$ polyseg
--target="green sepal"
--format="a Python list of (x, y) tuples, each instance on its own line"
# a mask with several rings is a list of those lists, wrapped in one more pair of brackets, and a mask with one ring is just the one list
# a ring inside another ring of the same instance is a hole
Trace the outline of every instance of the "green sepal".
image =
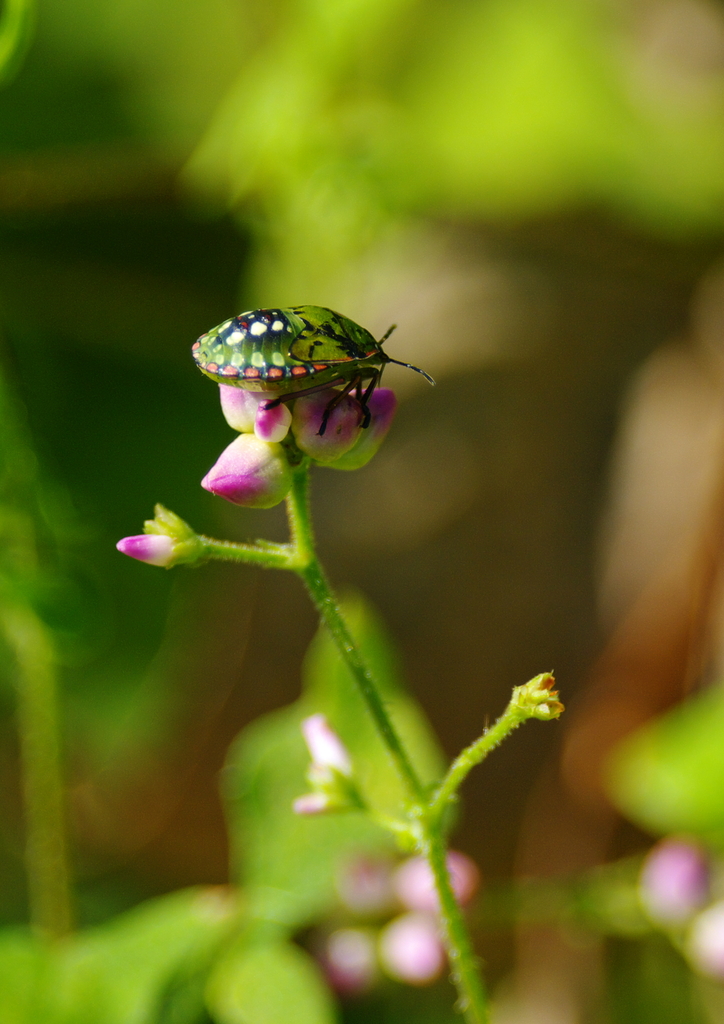
[(171, 538), (173, 542), (173, 556), (166, 568), (185, 563), (198, 563), (204, 555), (204, 548), (200, 539), (193, 529), (176, 514), (159, 503), (154, 506), (154, 519), (144, 521), (144, 533), (148, 534), (165, 535)]

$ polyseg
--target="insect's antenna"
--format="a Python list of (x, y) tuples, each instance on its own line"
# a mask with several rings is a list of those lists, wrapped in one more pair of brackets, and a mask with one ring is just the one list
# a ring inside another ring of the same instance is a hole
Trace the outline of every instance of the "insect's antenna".
[(411, 364), (399, 361), (388, 356), (386, 360), (387, 362), (394, 363), (401, 366), (412, 369), (420, 374), (433, 386), (436, 384), (435, 380), (426, 372), (420, 368)]
[(380, 346), (387, 340), (397, 327), (397, 324), (392, 324), (388, 329), (384, 335), (378, 342)]

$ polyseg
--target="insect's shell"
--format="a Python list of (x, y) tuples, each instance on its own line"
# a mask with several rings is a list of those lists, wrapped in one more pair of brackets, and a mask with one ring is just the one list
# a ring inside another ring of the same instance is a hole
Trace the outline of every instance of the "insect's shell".
[(259, 309), (243, 313), (221, 324), (199, 338), (192, 348), (194, 358), (201, 371), (215, 381), (256, 391), (291, 392), (342, 379), (347, 380), (358, 374), (371, 377), (374, 367), (385, 361), (384, 352), (369, 332), (349, 319), (327, 308), (315, 306), (299, 306), (286, 309)]

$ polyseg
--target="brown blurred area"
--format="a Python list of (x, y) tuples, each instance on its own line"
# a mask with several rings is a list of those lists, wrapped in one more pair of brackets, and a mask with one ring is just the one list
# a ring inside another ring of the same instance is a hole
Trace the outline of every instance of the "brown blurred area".
[[(627, 386), (614, 448), (600, 535), (597, 591), (603, 643), (585, 675), (563, 727), (560, 742), (534, 784), (522, 822), (517, 864), (521, 875), (539, 878), (578, 872), (647, 847), (650, 840), (620, 818), (605, 793), (606, 759), (617, 742), (631, 731), (684, 698), (691, 691), (721, 678), (723, 629), (724, 453), (724, 268), (716, 262), (698, 282), (691, 299), (687, 323), (648, 356)], [(500, 1020), (568, 1023), (586, 1019), (602, 994), (601, 943), (574, 931), (534, 927), (520, 930), (517, 980)]]
[[(379, 608), (399, 649), (406, 676), (451, 758), (503, 710), (512, 686), (553, 669), (567, 712), (558, 724), (528, 723), (468, 779), (454, 845), (475, 857), (488, 884), (575, 872), (646, 847), (650, 840), (615, 815), (602, 790), (601, 767), (616, 740), (722, 672), (721, 546), (724, 511), (724, 246), (716, 197), (688, 230), (650, 212), (667, 206), (667, 188), (632, 210), (645, 189), (628, 164), (610, 159), (609, 175), (626, 196), (620, 206), (557, 179), (535, 215), (536, 200), (509, 204), (488, 221), (473, 212), (443, 220), (444, 196), (414, 222), (397, 251), (349, 273), (340, 309), (380, 335), (395, 321), (389, 352), (422, 366), (439, 381), (434, 389), (410, 372), (391, 367), (388, 380), (402, 399), (394, 428), (374, 462), (353, 474), (317, 469), (311, 496), (324, 560), (335, 586), (359, 588)], [(12, 331), (18, 323), (70, 344), (74, 370), (35, 397), (37, 408), (57, 397), (60, 415), (36, 416), (27, 379), (21, 387), (44, 457), (73, 492), (104, 550), (137, 529), (159, 499), (210, 535), (285, 538), (284, 511), (244, 512), (198, 492), (198, 481), (229, 440), (209, 381), (196, 381), (186, 350), (192, 339), (240, 307), (252, 246), (244, 218), (209, 218), (179, 193), (179, 174), (237, 68), (218, 59), (213, 73), (223, 79), (183, 146), (127, 140), (38, 145), (0, 159), (0, 212), (11, 237), (0, 249), (0, 293)], [(185, 885), (226, 882), (228, 849), (218, 784), (228, 744), (244, 726), (298, 696), (301, 660), (317, 623), (299, 582), (281, 573), (212, 565), (173, 573), (166, 623), (135, 657), (139, 714), (120, 670), (104, 692), (102, 668), (69, 714), (68, 742), (75, 859), (81, 889), (109, 890), (85, 916), (91, 922), (145, 897)], [(724, 24), (718, 3), (639, 1), (615, 15), (628, 29), (618, 50), (634, 105), (669, 127), (710, 109), (724, 62)], [(505, 980), (500, 1024), (579, 1024), (596, 1000), (601, 948), (582, 935), (531, 930), (476, 935), (492, 984)], [(133, 585), (168, 599), (149, 567), (99, 561), (96, 567), (131, 609), (119, 615), (115, 651), (140, 620)], [(15, 865), (20, 859), (17, 769), (10, 722), (2, 736), (3, 815)], [(189, 63), (165, 58), (188, 94), (200, 62), (190, 21)], [(142, 65), (151, 77), (168, 23), (162, 10)], [(87, 726), (97, 711), (120, 722), (121, 741), (104, 743), (106, 721)], [(186, 443), (188, 464), (167, 472), (165, 459)], [(84, 476), (109, 477), (86, 504)], [(58, 425), (64, 400), (77, 421), (70, 433)], [(129, 53), (147, 37), (128, 20)], [(224, 31), (225, 54), (247, 52)], [(116, 406), (116, 434), (105, 418), (104, 401)], [(200, 252), (179, 271), (174, 261), (196, 246)], [(185, 109), (169, 90), (168, 109)], [(154, 405), (169, 380), (163, 411)], [(76, 443), (76, 463), (62, 454)]]
[[(619, 735), (673, 702), (701, 679), (716, 583), (720, 423), (717, 318), (724, 311), (714, 245), (651, 240), (592, 215), (524, 223), (507, 228), (441, 226), (423, 265), (405, 270), (399, 311), (382, 303), (368, 315), (382, 324), (393, 314), (400, 324), (396, 352), (409, 351), (440, 380), (435, 391), (399, 374), (404, 398), (394, 430), (375, 461), (356, 475), (317, 470), (312, 494), (323, 555), (335, 585), (359, 587), (378, 606), (401, 649), (407, 678), (452, 756), (502, 710), (511, 688), (540, 671), (554, 669), (568, 712), (561, 724), (529, 724), (465, 784), (465, 808), (454, 842), (477, 859), (489, 880), (576, 870), (642, 846), (647, 841), (619, 823), (599, 790), (599, 761)], [(173, 678), (180, 710), (164, 744), (127, 761), (122, 772), (79, 779), (73, 791), (77, 833), (87, 874), (115, 868), (158, 891), (195, 882), (225, 881), (227, 849), (217, 785), (227, 746), (238, 730), (254, 718), (296, 698), (302, 655), (316, 625), (298, 581), (282, 575), (212, 566), (179, 577), (166, 635), (154, 670)], [(284, 534), (283, 515), (214, 507), (211, 529), (222, 535)], [(509, 970), (514, 950), (509, 936), (479, 936), (493, 978)], [(568, 957), (563, 950), (560, 971), (580, 974), (580, 949)], [(540, 1005), (535, 979), (523, 985)], [(193, 649), (181, 641), (193, 632)], [(541, 963), (534, 935), (533, 960)]]

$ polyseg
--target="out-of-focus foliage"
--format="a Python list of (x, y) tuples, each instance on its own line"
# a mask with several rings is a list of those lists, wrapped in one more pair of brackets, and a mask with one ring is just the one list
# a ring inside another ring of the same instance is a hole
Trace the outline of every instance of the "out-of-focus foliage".
[[(320, 631), (305, 660), (304, 691), (298, 703), (259, 720), (243, 732), (231, 751), (225, 781), (236, 879), (244, 886), (252, 917), (293, 928), (309, 925), (332, 908), (336, 899), (335, 880), (342, 862), (356, 851), (380, 854), (395, 848), (390, 834), (358, 812), (310, 817), (290, 814), (291, 802), (308, 788), (304, 777), (310, 761), (299, 726), (303, 717), (322, 712), (349, 749), (362, 796), (377, 814), (393, 814), (405, 792), (384, 746), (369, 720), (354, 682), (325, 631)], [(403, 691), (390, 643), (375, 615), (358, 599), (347, 604), (348, 622), (378, 682), (396, 727), (411, 751), (413, 760), (425, 783), (440, 778), (443, 763), (431, 732), (418, 707)]]
[(331, 995), (309, 955), (290, 943), (277, 940), (258, 944), (241, 943), (227, 952), (216, 966), (209, 981), (207, 1000), (214, 1019), (219, 1024), (285, 1024), (291, 1020), (303, 1024), (334, 1024), (336, 1014)]
[(24, 56), (31, 39), (34, 16), (34, 0), (6, 0), (0, 19), (0, 85), (7, 83), (21, 67)]
[(612, 769), (612, 790), (620, 807), (631, 818), (655, 833), (684, 833), (697, 836), (721, 850), (724, 846), (724, 806), (722, 802), (724, 787), (724, 693), (720, 686), (701, 694), (635, 733), (617, 752)]
[[(246, 13), (258, 30), (238, 80), (188, 167), (187, 180), (210, 191), (256, 226), (262, 259), (258, 301), (288, 302), (293, 294), (322, 294), (334, 287), (340, 264), (348, 274), (364, 252), (389, 240), (392, 231), (414, 217), (500, 217), (593, 203), (665, 232), (720, 227), (724, 213), (724, 184), (720, 170), (724, 157), (724, 87), (720, 69), (712, 69), (706, 45), (696, 39), (682, 63), (661, 53), (647, 54), (647, 34), (661, 35), (662, 27), (648, 24), (646, 11), (632, 12), (606, 0), (491, 0), (480, 4), (370, 0), (338, 4), (322, 1), (290, 8), (284, 17), (260, 19), (252, 4)], [(714, 10), (700, 31), (722, 34)], [(648, 18), (667, 18), (664, 4)], [(663, 25), (664, 36), (677, 28)]]
[[(194, 888), (172, 894), (139, 907), (108, 924), (86, 932), (55, 948), (41, 945), (36, 938), (19, 930), (4, 933), (0, 938), (0, 981), (3, 997), (0, 1009), (1, 1024), (29, 1024), (41, 1020), (54, 1024), (92, 1024), (101, 1020), (110, 1024), (151, 1024), (163, 1019), (175, 1001), (182, 1006), (179, 994), (185, 995), (182, 982), (192, 978), (200, 966), (207, 969), (209, 960), (228, 932), (236, 914), (233, 899), (219, 890)], [(198, 1020), (202, 1002), (199, 995), (194, 1016), (186, 1019)], [(169, 1020), (185, 1018), (168, 1016)]]
[[(36, 32), (22, 68), (8, 61), (0, 110), (0, 315), (7, 335), (9, 376), (22, 401), (0, 399), (3, 523), (2, 573), (51, 634), (62, 671), (82, 924), (199, 876), (225, 877), (223, 838), (212, 869), (201, 850), (208, 836), (199, 811), (213, 803), (212, 783), (176, 828), (170, 857), (159, 841), (205, 756), (201, 740), (181, 765), (168, 750), (190, 720), (221, 749), (245, 718), (288, 697), (293, 673), (275, 656), (281, 644), (302, 651), (312, 616), (262, 625), (276, 594), (241, 572), (235, 586), (213, 568), (176, 577), (122, 560), (113, 542), (137, 528), (160, 499), (206, 530), (240, 536), (265, 529), (257, 518), (219, 508), (197, 485), (227, 437), (214, 389), (195, 377), (187, 352), (193, 338), (237, 309), (259, 303), (328, 302), (351, 314), (374, 278), (394, 276), (402, 260), (435, 242), (439, 224), (510, 223), (534, 215), (595, 208), (619, 223), (668, 238), (716, 235), (724, 225), (724, 18), (715, 2), (592, 0), (183, 0), (39, 0)], [(334, 904), (334, 864), (356, 838), (367, 849), (389, 849), (390, 837), (352, 816), (321, 821), (292, 818), (288, 804), (305, 789), (306, 754), (297, 728), (303, 715), (324, 710), (364, 769), (363, 786), (378, 807), (387, 809), (398, 785), (337, 665), (322, 635), (307, 660), (305, 696), (250, 729), (234, 748), (227, 773), (235, 878), (248, 885), (249, 908), (267, 932), (244, 938), (207, 991), (211, 950), (227, 923), (189, 923), (196, 897), (182, 894), (83, 935), (67, 954), (65, 1022), (132, 1019), (182, 1024), (204, 1020), (206, 998), (220, 1020), (294, 1017), (283, 1004), (246, 1006), (235, 995), (255, 956), (270, 957), (270, 969), (298, 980), (321, 1021), (330, 1012), (304, 956), (288, 945), (288, 934)], [(406, 623), (431, 604), (450, 649), (474, 649), (475, 670), (506, 672), (493, 635), (508, 629), (555, 646), (548, 617), (528, 623), (530, 602), (552, 609), (548, 560), (532, 586), (530, 569), (508, 571), (509, 547), (527, 559), (545, 533), (520, 539), (521, 522), (482, 541), (483, 513), (467, 521), (461, 580), (474, 608), (481, 566), (503, 568), (504, 583), (483, 651), (475, 621), (453, 618), (451, 591), (435, 583), (456, 573), (451, 532), (464, 499), (443, 475), (414, 476), (414, 459), (429, 466), (433, 421), (414, 451), (399, 454), (417, 482), (434, 480), (450, 505), (440, 549), (415, 562), (418, 535), (405, 524), (405, 507), (426, 502), (409, 487), (389, 556), (398, 577), (385, 596)], [(622, 801), (636, 819), (658, 830), (686, 827), (719, 837), (714, 783), (718, 764), (712, 722), (673, 725), (664, 751), (656, 734), (632, 760)], [(3, 781), (0, 907), (4, 921), (24, 919), (10, 690), (0, 766)], [(52, 970), (25, 934), (11, 933), (0, 943), (0, 1024), (54, 1019), (27, 1002), (27, 980)], [(456, 409), (451, 447), (462, 452), (484, 410), (487, 446), (518, 397), (513, 379), (492, 375), (482, 386), (455, 355), (445, 364), (466, 375), (466, 413)], [(569, 389), (562, 436), (579, 454), (560, 475), (594, 474), (614, 407), (602, 401), (586, 436), (569, 354), (561, 347), (556, 371)], [(395, 672), (367, 620), (369, 647), (428, 778), (439, 772), (438, 756), (415, 707), (395, 690)], [(547, 435), (512, 431), (485, 501), (502, 509), (523, 463), (534, 476)], [(394, 992), (368, 1016), (380, 1021), (449, 1019), (433, 996)], [(638, 982), (614, 967), (617, 1006), (634, 1021)], [(379, 495), (362, 477), (369, 551), (376, 547)], [(0, 51), (30, 6), (7, 0), (0, 28)], [(566, 568), (575, 605), (584, 591), (579, 537)], [(651, 1007), (666, 960), (641, 956)], [(535, 593), (512, 626), (499, 619), (514, 593)], [(608, 342), (568, 321), (570, 345)], [(608, 396), (614, 393), (618, 365), (600, 370)], [(434, 342), (453, 350), (458, 320)], [(178, 174), (188, 157), (183, 205), (178, 202)], [(642, 321), (642, 352), (659, 330)], [(209, 216), (231, 211), (239, 231)], [(541, 481), (541, 509), (558, 503)], [(219, 763), (210, 756), (201, 769), (212, 779)], [(695, 793), (691, 808), (680, 797), (679, 783)], [(428, 653), (412, 624), (410, 645)], [(589, 506), (573, 522), (588, 531)], [(271, 668), (259, 672), (263, 639)], [(532, 401), (542, 422), (552, 411)], [(255, 671), (241, 672), (249, 650)], [(640, 767), (649, 790), (632, 778)]]

